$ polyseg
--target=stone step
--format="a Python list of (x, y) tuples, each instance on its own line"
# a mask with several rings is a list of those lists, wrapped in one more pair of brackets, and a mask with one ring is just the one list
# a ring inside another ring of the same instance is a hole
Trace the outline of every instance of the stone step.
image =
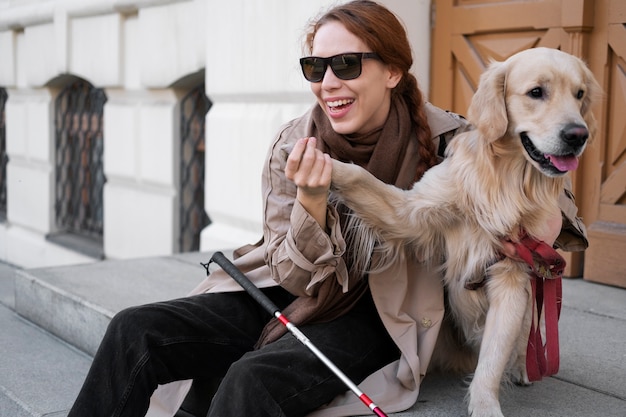
[(185, 296), (202, 280), (206, 273), (200, 262), (208, 262), (211, 254), (195, 252), (167, 257), (134, 259), (130, 260), (108, 260), (91, 264), (23, 270), (16, 270), (14, 306), (15, 311), (23, 317), (90, 355), (94, 355), (110, 320), (115, 313), (130, 306)]
[[(117, 261), (104, 261), (86, 265), (14, 271), (15, 281), (0, 285), (0, 302), (6, 305), (14, 304), (15, 311), (58, 337), (53, 337), (1, 306), (0, 324), (2, 329), (18, 328), (16, 337), (8, 332), (0, 336), (2, 353), (0, 361), (0, 416), (64, 416), (86, 374), (90, 360), (89, 356), (67, 345), (62, 339), (90, 355), (95, 352), (110, 319), (117, 311), (129, 306), (184, 296), (202, 280), (206, 273), (200, 263), (210, 260), (210, 253), (189, 253), (175, 256)], [(564, 298), (560, 323), (561, 365), (559, 374), (527, 387), (504, 387), (501, 396), (504, 414), (510, 417), (537, 415), (552, 417), (623, 417), (626, 406), (626, 366), (623, 347), (626, 336), (626, 291), (579, 280), (568, 280), (563, 282)], [(409, 410), (393, 415), (399, 417), (466, 415), (464, 400), (466, 388), (460, 378), (433, 374), (425, 378), (416, 404)], [(13, 289), (15, 295), (6, 294)]]
[(14, 307), (15, 277), (16, 272), (19, 268), (5, 263), (0, 260), (0, 304), (4, 305), (11, 309), (15, 308)]
[(77, 394), (88, 370), (91, 361), (90, 357), (20, 317), (5, 305), (0, 305), (0, 360), (0, 417), (57, 417), (66, 416), (69, 408)]

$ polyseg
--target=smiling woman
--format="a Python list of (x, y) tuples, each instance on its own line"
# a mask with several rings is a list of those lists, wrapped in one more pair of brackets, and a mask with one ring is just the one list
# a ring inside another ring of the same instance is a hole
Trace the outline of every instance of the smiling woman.
[[(308, 29), (301, 66), (316, 101), (303, 115), (282, 125), (269, 149), (262, 174), (263, 216), (263, 241), (236, 250), (234, 263), (348, 378), (361, 386), (387, 412), (406, 410), (415, 402), (437, 338), (444, 311), (440, 270), (433, 269), (411, 256), (398, 256), (386, 271), (368, 271), (369, 263), (381, 254), (373, 246), (359, 245), (361, 229), (352, 227), (352, 212), (329, 195), (333, 158), (362, 166), (382, 182), (407, 190), (430, 167), (438, 163), (438, 142), (445, 143), (468, 126), (462, 118), (425, 103), (415, 77), (409, 71), (414, 60), (405, 30), (399, 19), (383, 5), (367, 0), (357, 0), (333, 7), (316, 19)], [(148, 410), (152, 393), (161, 384), (190, 379), (217, 381), (219, 385), (211, 401), (208, 416), (351, 416), (368, 412), (358, 398), (342, 395), (346, 390), (342, 381), (285, 330), (281, 322), (261, 310), (221, 268), (214, 271), (186, 298), (124, 309), (113, 318), (69, 416), (142, 416)], [(172, 402), (163, 389), (152, 395), (152, 404)], [(286, 159), (284, 148), (292, 149)], [(176, 403), (181, 405), (185, 390)]]
[[(264, 239), (257, 245), (238, 249), (234, 262), (337, 367), (358, 384), (367, 378), (376, 403), (392, 412), (408, 408), (416, 401), (421, 375), (425, 373), (443, 315), (442, 288), (438, 274), (413, 259), (400, 259), (387, 273), (366, 273), (367, 264), (357, 261), (375, 255), (372, 248), (357, 247), (349, 211), (329, 198), (331, 157), (361, 165), (384, 182), (406, 189), (439, 159), (436, 153), (438, 139), (446, 141), (466, 126), (462, 118), (424, 103), (416, 78), (409, 72), (413, 59), (404, 27), (393, 13), (379, 3), (357, 0), (330, 9), (310, 26), (306, 38), (307, 56), (300, 60), (302, 71), (318, 101), (304, 114), (281, 127), (269, 150), (262, 177), (264, 204)], [(281, 416), (314, 414), (355, 415), (368, 411), (358, 398), (343, 398), (345, 384), (301, 344), (289, 336), (279, 321), (261, 311), (221, 268), (216, 270), (187, 298), (131, 308), (114, 316), (70, 416), (99, 415), (144, 416), (156, 385), (174, 380), (197, 379), (220, 381), (209, 410), (208, 416)], [(152, 404), (162, 403), (161, 389), (154, 395)], [(408, 331), (422, 336), (409, 340), (402, 336)], [(283, 146), (293, 148), (286, 161)], [(329, 405), (336, 396), (338, 404)]]

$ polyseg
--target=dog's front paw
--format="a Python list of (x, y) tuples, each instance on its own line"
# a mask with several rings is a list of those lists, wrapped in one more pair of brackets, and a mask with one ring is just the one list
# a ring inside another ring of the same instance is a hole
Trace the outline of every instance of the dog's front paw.
[(474, 417), (504, 417), (501, 410), (499, 404), (495, 406), (489, 406), (485, 407), (481, 406), (472, 407), (471, 404), (468, 410), (469, 412), (469, 416)]
[(526, 366), (526, 356), (525, 351), (523, 354), (519, 354), (512, 368), (511, 373), (511, 381), (517, 385), (522, 386), (529, 386), (533, 384), (529, 379)]
[(351, 188), (355, 186), (356, 182), (370, 175), (366, 170), (356, 164), (340, 162), (340, 161), (333, 159), (332, 162), (333, 166), (332, 171), (332, 188), (337, 191), (341, 191), (347, 188)]
[(523, 367), (519, 368), (514, 372), (512, 376), (512, 380), (516, 385), (521, 386), (528, 386), (532, 385), (532, 383), (529, 379), (526, 368), (524, 365)]
[(502, 413), (498, 398), (491, 393), (487, 392), (476, 392), (479, 390), (473, 390), (470, 385), (470, 393), (468, 411), (470, 417), (504, 417)]

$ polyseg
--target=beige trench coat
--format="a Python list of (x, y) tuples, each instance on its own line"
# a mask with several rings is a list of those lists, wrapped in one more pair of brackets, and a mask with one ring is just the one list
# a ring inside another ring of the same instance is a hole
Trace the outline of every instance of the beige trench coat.
[[(261, 243), (241, 248), (234, 263), (259, 287), (282, 285), (298, 296), (315, 293), (317, 283), (329, 277), (347, 285), (347, 277), (338, 271), (344, 271), (342, 255), (345, 248), (334, 210), (329, 210), (328, 225), (331, 233), (324, 232), (295, 199), (296, 187), (284, 177), (284, 158), (279, 154), (282, 146), (309, 135), (311, 123), (310, 112), (284, 125), (269, 150), (262, 178), (264, 213), (264, 237)], [(401, 358), (371, 375), (358, 386), (367, 394), (386, 412), (402, 411), (411, 407), (417, 399), (421, 380), (425, 374), (433, 351), (444, 312), (441, 276), (416, 261), (401, 257), (390, 269), (369, 276), (369, 284), (374, 301), (384, 325), (401, 351)], [(152, 398), (148, 417), (172, 416), (180, 406), (190, 386), (190, 381), (181, 381), (158, 387)], [(438, 143), (441, 135), (448, 141), (454, 132), (466, 129), (465, 120), (427, 104), (427, 114), (433, 138)], [(352, 392), (348, 391), (327, 405), (309, 415), (310, 417), (347, 416), (367, 414), (368, 410)], [(219, 268), (196, 287), (191, 293), (240, 291), (239, 285)], [(417, 161), (415, 143), (407, 152), (400, 172), (409, 175), (414, 174)], [(565, 199), (564, 203), (574, 222), (574, 236), (583, 225), (575, 218), (576, 208), (572, 201)], [(570, 243), (576, 242), (576, 238), (570, 238)]]

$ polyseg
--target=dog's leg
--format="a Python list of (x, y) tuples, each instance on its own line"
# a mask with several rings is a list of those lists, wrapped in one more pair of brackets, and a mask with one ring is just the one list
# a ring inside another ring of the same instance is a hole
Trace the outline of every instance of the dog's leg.
[(503, 417), (498, 397), (502, 377), (520, 337), (520, 333), (524, 320), (528, 296), (526, 289), (527, 274), (518, 267), (513, 261), (506, 259), (493, 267), (491, 277), (487, 284), (487, 293), (489, 304), (477, 367), (469, 389), (469, 414), (473, 417)]
[(514, 382), (519, 385), (526, 386), (531, 385), (526, 368), (527, 349), (528, 343), (528, 337), (533, 317), (533, 308), (532, 291), (530, 285), (530, 280), (526, 281), (527, 304), (521, 331), (518, 339), (516, 348), (517, 354), (514, 354), (511, 369), (512, 369)]
[(358, 166), (333, 160), (332, 190), (341, 200), (348, 207), (384, 240), (400, 240), (414, 243), (416, 247), (429, 252), (427, 248), (440, 247), (443, 243), (436, 238), (442, 235), (442, 231), (459, 221), (458, 215), (447, 201), (455, 201), (456, 193), (454, 188), (441, 186), (442, 179), (436, 176), (444, 176), (445, 171), (441, 167), (446, 161), (428, 171), (429, 182), (425, 177), (410, 190), (404, 190), (380, 181), (364, 169)]

